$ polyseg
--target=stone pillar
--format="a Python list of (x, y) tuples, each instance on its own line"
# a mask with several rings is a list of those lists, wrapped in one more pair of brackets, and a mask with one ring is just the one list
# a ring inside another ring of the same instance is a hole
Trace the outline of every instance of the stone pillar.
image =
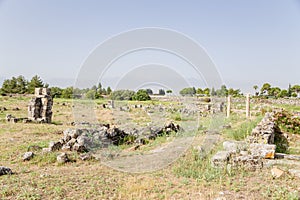
[(231, 97), (230, 94), (227, 98), (227, 115), (226, 115), (228, 119), (230, 117), (231, 109)]
[(247, 94), (246, 97), (246, 117), (249, 118), (250, 116), (250, 94)]
[(30, 100), (28, 107), (28, 119), (36, 121), (42, 121), (47, 123), (51, 123), (52, 115), (52, 109), (53, 101), (51, 96), (51, 92), (49, 88), (35, 88), (35, 97)]
[(111, 100), (111, 108), (114, 109), (115, 107), (114, 100)]

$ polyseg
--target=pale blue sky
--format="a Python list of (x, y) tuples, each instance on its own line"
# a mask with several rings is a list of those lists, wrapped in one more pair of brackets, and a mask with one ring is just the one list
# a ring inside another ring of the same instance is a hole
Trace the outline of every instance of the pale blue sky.
[(51, 0), (47, 1), (31, 0), (0, 0), (0, 80), (23, 74), (27, 79), (36, 74), (40, 75), (44, 80), (52, 85), (64, 86), (71, 85), (76, 77), (84, 60), (95, 47), (108, 38), (121, 32), (136, 28), (149, 27), (159, 27), (173, 29), (189, 36), (203, 46), (216, 65), (223, 79), (224, 83), (230, 87), (241, 88), (245, 91), (251, 91), (254, 84), (260, 85), (264, 82), (269, 82), (275, 86), (285, 87), (289, 84), (300, 84), (300, 2), (295, 0), (251, 0), (245, 1), (235, 0), (179, 1), (169, 0), (161, 1), (155, 0), (99, 1)]

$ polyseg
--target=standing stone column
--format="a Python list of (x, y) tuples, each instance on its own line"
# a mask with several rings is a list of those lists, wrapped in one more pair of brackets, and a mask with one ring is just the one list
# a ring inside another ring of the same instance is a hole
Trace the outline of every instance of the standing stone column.
[(35, 97), (31, 99), (31, 100), (28, 106), (28, 119), (35, 121), (42, 122), (51, 123), (52, 115), (52, 108), (53, 102), (50, 89), (46, 88), (35, 88)]
[(110, 104), (111, 102), (111, 108), (114, 109), (115, 107), (114, 100), (111, 100)]
[(230, 94), (227, 98), (227, 115), (226, 115), (228, 119), (230, 117), (231, 109), (231, 97)]
[(250, 116), (250, 94), (247, 94), (246, 97), (246, 117), (249, 118)]

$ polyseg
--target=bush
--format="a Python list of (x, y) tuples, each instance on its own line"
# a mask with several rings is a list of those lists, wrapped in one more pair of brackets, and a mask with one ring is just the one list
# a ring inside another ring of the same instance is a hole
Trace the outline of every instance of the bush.
[(139, 90), (136, 94), (133, 95), (132, 100), (140, 101), (144, 101), (151, 100), (151, 98), (147, 92), (146, 90), (141, 90), (143, 89)]
[(89, 99), (95, 99), (96, 97), (96, 91), (92, 89), (88, 91), (85, 95), (86, 98)]
[(74, 94), (73, 96), (74, 91), (73, 87), (68, 87), (64, 89), (63, 90), (61, 96), (63, 98), (64, 98), (68, 99), (73, 98)]
[(179, 93), (183, 96), (192, 96), (196, 94), (196, 89), (193, 87), (189, 87), (191, 88), (186, 88), (182, 89)]
[(293, 116), (290, 112), (286, 111), (280, 111), (282, 112), (277, 112), (274, 117), (276, 122), (280, 129), (289, 133), (299, 134), (300, 132), (300, 118), (298, 117)]
[(115, 90), (117, 91), (113, 91), (111, 94), (110, 98), (113, 100), (132, 100), (132, 99), (135, 94), (135, 92), (130, 90)]

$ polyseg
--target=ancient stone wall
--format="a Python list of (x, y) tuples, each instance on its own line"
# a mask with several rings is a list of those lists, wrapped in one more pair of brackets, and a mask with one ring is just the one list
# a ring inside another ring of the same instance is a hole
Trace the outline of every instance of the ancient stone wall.
[(269, 112), (271, 113), (266, 113), (263, 119), (257, 125), (252, 131), (251, 135), (248, 137), (249, 143), (255, 143), (270, 144), (274, 144), (275, 133), (278, 129), (278, 128), (274, 120), (274, 113)]

